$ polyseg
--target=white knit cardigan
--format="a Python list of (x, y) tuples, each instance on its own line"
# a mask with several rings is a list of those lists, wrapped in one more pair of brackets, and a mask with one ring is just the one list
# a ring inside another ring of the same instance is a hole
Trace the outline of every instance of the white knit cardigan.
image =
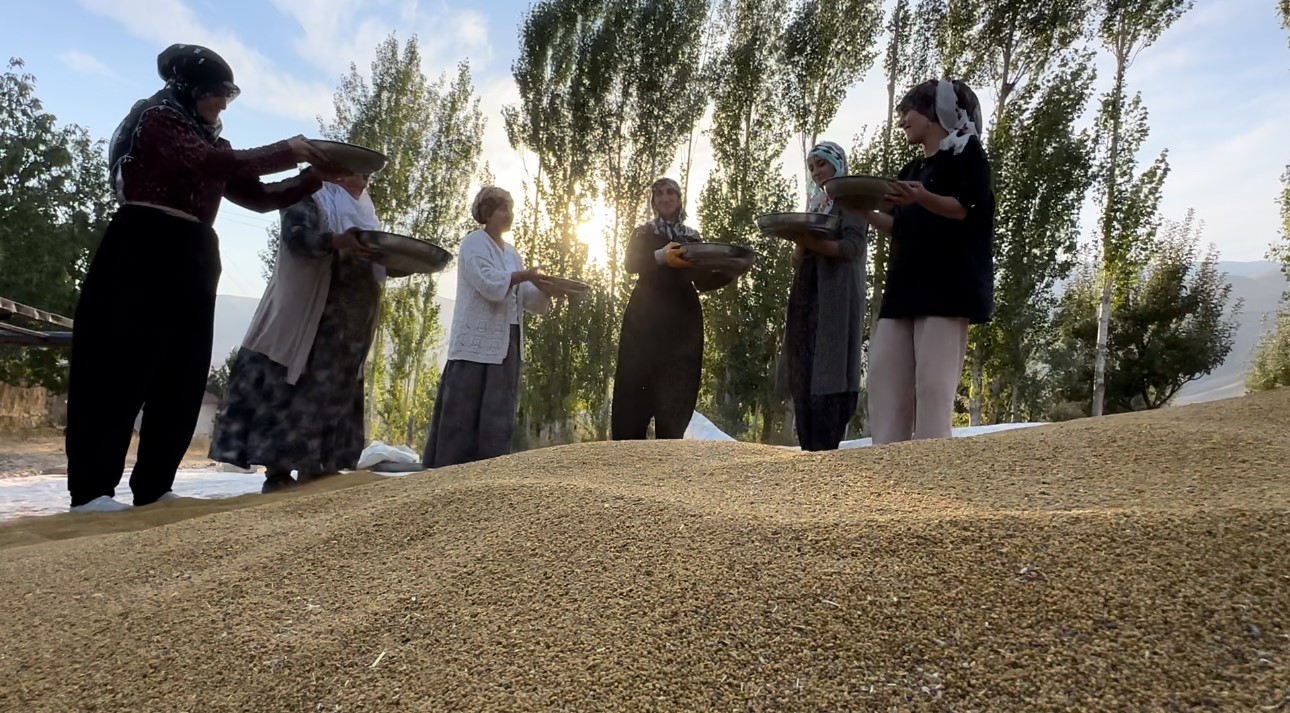
[(463, 360), (488, 364), (501, 364), (507, 356), (510, 340), (510, 325), (521, 323), (521, 309), (540, 315), (548, 314), (551, 300), (528, 281), (515, 286), (510, 285), (511, 273), (524, 269), (523, 262), (515, 248), (507, 242), (500, 245), (481, 229), (469, 234), (462, 239), (457, 266), (458, 286), (448, 350), (448, 360)]

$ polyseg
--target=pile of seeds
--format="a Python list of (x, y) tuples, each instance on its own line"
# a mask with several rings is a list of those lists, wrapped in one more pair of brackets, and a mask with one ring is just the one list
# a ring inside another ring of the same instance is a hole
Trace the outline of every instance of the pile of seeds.
[[(602, 443), (548, 449), (469, 466), (316, 493), (211, 506), (220, 511), (130, 532), (92, 533), (146, 511), (48, 529), (53, 541), (1, 550), (0, 709), (29, 711), (134, 710), (264, 711), (457, 710), (792, 710), (827, 711), (1290, 710), (1290, 390), (1223, 402), (953, 440), (815, 455), (736, 443)], [(31, 522), (0, 526), (0, 542), (30, 542), (42, 529)]]

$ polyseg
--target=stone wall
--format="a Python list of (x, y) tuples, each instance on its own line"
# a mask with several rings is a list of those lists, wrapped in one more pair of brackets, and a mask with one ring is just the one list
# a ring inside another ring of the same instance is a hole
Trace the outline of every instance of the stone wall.
[(60, 427), (66, 424), (66, 398), (39, 387), (17, 387), (0, 383), (0, 431), (15, 431), (38, 428)]

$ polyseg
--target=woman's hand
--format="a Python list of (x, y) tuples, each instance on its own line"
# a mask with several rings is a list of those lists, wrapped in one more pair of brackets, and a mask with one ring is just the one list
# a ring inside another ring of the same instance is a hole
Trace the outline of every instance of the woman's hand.
[(694, 265), (683, 257), (684, 253), (680, 243), (672, 242), (667, 245), (665, 257), (668, 266), (677, 269), (683, 269), (692, 267)]
[(308, 163), (317, 169), (326, 181), (330, 177), (339, 177), (345, 175), (345, 171), (332, 163), (324, 153), (310, 143), (302, 136), (297, 136), (286, 140), (292, 151), (293, 157), (298, 162)]
[(923, 203), (930, 194), (921, 182), (915, 181), (891, 181), (892, 192), (885, 196), (886, 200), (896, 205), (909, 205), (917, 203)]
[(541, 272), (540, 267), (535, 266), (526, 270), (516, 271), (511, 273), (511, 287), (526, 282), (532, 282), (541, 289), (539, 282), (544, 275)]
[(360, 258), (370, 258), (375, 252), (361, 242), (358, 237), (362, 231), (358, 228), (351, 228), (341, 233), (333, 233), (331, 241), (334, 249), (349, 252)]

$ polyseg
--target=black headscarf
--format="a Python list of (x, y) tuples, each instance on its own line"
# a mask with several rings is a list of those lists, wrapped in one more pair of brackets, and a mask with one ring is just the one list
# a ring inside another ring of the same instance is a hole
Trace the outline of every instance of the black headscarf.
[(159, 76), (167, 83), (151, 97), (137, 101), (112, 136), (109, 149), (110, 176), (115, 190), (119, 179), (119, 168), (129, 157), (135, 134), (143, 114), (148, 110), (160, 106), (172, 108), (189, 120), (203, 137), (214, 146), (222, 130), (222, 121), (210, 125), (197, 113), (197, 101), (213, 94), (223, 94), (231, 100), (241, 93), (234, 81), (233, 72), (225, 60), (210, 49), (196, 45), (174, 44), (158, 55), (157, 63)]

